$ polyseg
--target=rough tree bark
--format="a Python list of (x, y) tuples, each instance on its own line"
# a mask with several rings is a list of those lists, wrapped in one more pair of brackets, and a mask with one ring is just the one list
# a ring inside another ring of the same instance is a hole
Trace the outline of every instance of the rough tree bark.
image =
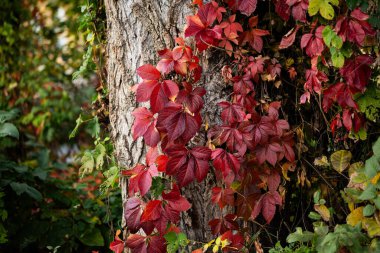
[[(193, 13), (190, 0), (105, 0), (107, 19), (108, 35), (107, 58), (108, 82), (109, 92), (111, 132), (119, 165), (125, 168), (129, 168), (135, 164), (144, 161), (145, 145), (141, 140), (133, 140), (131, 130), (133, 119), (131, 113), (137, 105), (131, 86), (139, 81), (135, 71), (140, 66), (147, 63), (157, 64), (157, 51), (167, 47), (170, 48), (174, 46), (174, 38), (182, 35), (185, 22), (185, 16)], [(208, 221), (219, 215), (219, 211), (211, 202), (210, 189), (215, 183), (214, 177), (210, 174), (202, 183), (193, 183), (183, 190), (184, 194), (192, 204), (192, 208), (182, 217), (181, 226), (189, 239), (200, 241), (208, 241), (211, 237)], [(206, 55), (202, 55), (201, 59), (204, 70), (203, 78), (200, 83), (207, 91), (203, 113), (203, 119), (207, 118), (210, 124), (216, 123), (217, 118), (216, 103), (225, 96), (224, 86), (220, 76), (215, 74), (219, 71), (210, 71), (214, 68), (218, 68), (222, 64)], [(121, 183), (123, 201), (127, 200), (127, 180), (122, 178)], [(193, 142), (204, 145), (206, 140), (204, 132), (194, 138)]]

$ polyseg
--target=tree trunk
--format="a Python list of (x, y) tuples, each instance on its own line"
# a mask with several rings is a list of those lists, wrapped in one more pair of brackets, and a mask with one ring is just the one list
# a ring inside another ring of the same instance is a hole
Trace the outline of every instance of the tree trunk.
[[(133, 120), (131, 113), (137, 106), (131, 87), (139, 81), (135, 70), (140, 66), (147, 63), (157, 64), (157, 50), (174, 47), (174, 39), (182, 34), (187, 15), (191, 15), (194, 11), (189, 0), (105, 0), (107, 19), (108, 39), (107, 54), (108, 62), (107, 66), (109, 94), (111, 131), (115, 149), (115, 154), (121, 167), (128, 168), (139, 162), (144, 162), (145, 145), (141, 139), (133, 140), (131, 131)], [(206, 242), (211, 238), (208, 221), (220, 215), (220, 211), (211, 203), (210, 190), (216, 183), (212, 172), (202, 183), (193, 183), (181, 191), (193, 206), (182, 218), (180, 226), (187, 235), (189, 239)], [(203, 119), (208, 121), (211, 125), (216, 122), (217, 111), (216, 103), (225, 97), (224, 85), (220, 76), (215, 74), (217, 70), (210, 74), (211, 70), (221, 66), (221, 60), (217, 62), (206, 55), (200, 55), (203, 69), (203, 76), (200, 83), (207, 91), (203, 113)], [(206, 136), (204, 132), (197, 135), (192, 141), (198, 145), (204, 145), (206, 141)], [(127, 198), (127, 180), (122, 178), (121, 183), (123, 203)]]

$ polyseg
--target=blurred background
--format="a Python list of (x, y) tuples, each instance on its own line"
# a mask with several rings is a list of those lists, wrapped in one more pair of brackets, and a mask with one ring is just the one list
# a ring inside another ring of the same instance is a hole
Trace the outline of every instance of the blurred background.
[(106, 132), (102, 126), (107, 120), (106, 103), (105, 99), (107, 91), (103, 85), (104, 67), (103, 57), (105, 33), (105, 16), (101, 1), (79, 0), (2, 0), (0, 6), (0, 206), (0, 252), (108, 252), (108, 246), (121, 222), (121, 198), (116, 186), (118, 171), (112, 156), (112, 147)]

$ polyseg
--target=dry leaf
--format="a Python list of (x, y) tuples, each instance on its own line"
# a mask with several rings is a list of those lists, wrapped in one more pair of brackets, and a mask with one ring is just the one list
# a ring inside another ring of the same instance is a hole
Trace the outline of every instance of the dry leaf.
[(352, 155), (350, 151), (344, 150), (340, 150), (335, 152), (331, 155), (330, 159), (332, 166), (335, 170), (341, 173), (350, 165), (350, 161), (352, 157)]

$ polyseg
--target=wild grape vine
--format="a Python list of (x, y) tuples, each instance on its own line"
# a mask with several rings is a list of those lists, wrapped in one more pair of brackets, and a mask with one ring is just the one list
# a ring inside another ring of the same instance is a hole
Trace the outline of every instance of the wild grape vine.
[[(133, 253), (148, 252), (175, 252), (181, 244), (172, 245), (170, 237), (181, 234), (178, 225), (180, 213), (191, 209), (191, 204), (181, 194), (181, 189), (194, 181), (200, 182), (214, 169), (218, 184), (210, 193), (212, 202), (224, 209), (228, 206), (234, 207), (235, 212), (209, 221), (210, 229), (217, 239), (203, 245), (196, 252), (202, 252), (212, 245), (225, 251), (247, 251), (250, 236), (239, 222), (254, 220), (261, 214), (267, 223), (271, 222), (278, 207), (282, 206), (284, 199), (279, 190), (282, 170), (294, 166), (296, 159), (294, 150), (295, 138), (287, 120), (283, 119), (280, 99), (262, 100), (256, 93), (264, 81), (280, 85), (284, 67), (277, 58), (262, 54), (266, 37), (271, 35), (271, 30), (260, 28), (260, 16), (254, 14), (260, 3), (256, 0), (225, 0), (220, 4), (213, 1), (204, 4), (202, 0), (194, 0), (198, 8), (196, 15), (188, 16), (184, 35), (195, 39), (196, 52), (181, 38), (176, 39), (176, 47), (158, 52), (160, 59), (156, 66), (146, 64), (136, 70), (142, 82), (133, 87), (138, 102), (149, 102), (150, 108), (140, 107), (133, 112), (135, 119), (132, 131), (135, 139), (141, 137), (149, 147), (145, 164), (138, 164), (132, 169), (123, 171), (122, 175), (129, 177), (129, 198), (125, 204), (126, 227), (130, 234), (124, 243), (117, 235), (109, 248), (120, 253), (126, 245)], [(299, 46), (310, 59), (305, 72), (304, 92), (299, 99), (301, 104), (309, 102), (313, 96), (322, 96), (321, 108), (325, 113), (333, 109), (335, 116), (329, 121), (332, 133), (344, 126), (347, 131), (357, 132), (365, 125), (365, 119), (354, 99), (355, 94), (364, 92), (371, 74), (372, 57), (357, 50), (365, 45), (365, 38), (376, 34), (367, 21), (368, 15), (357, 8), (353, 10), (340, 6), (338, 0), (273, 0), (276, 14), (288, 23), (293, 18), (294, 27), (276, 44), (277, 51)], [(231, 85), (232, 93), (228, 100), (218, 103), (221, 109), (221, 125), (212, 126), (207, 132), (208, 141), (203, 147), (187, 145), (201, 129), (205, 90), (200, 82), (202, 71), (198, 55), (209, 48), (225, 52), (228, 62), (220, 71), (225, 81)], [(294, 66), (287, 66), (288, 79), (293, 80), (300, 75)], [(328, 70), (340, 75), (333, 80), (326, 75)], [(299, 31), (303, 32), (299, 45), (295, 44)], [(338, 8), (341, 15), (334, 21), (335, 12)]]

